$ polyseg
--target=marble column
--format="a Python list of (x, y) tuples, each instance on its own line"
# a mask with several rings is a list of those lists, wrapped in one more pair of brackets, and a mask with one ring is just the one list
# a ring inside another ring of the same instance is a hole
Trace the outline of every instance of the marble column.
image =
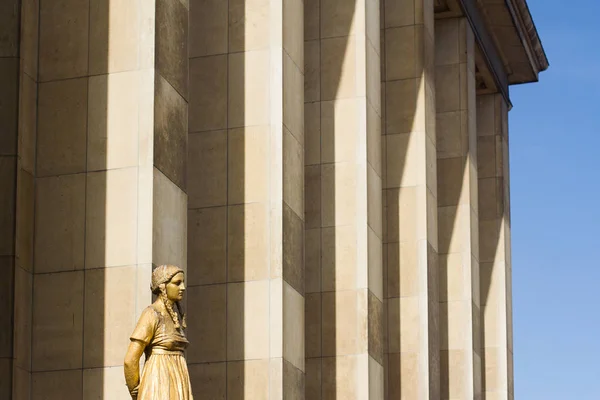
[(382, 186), (379, 1), (305, 0), (305, 110), (306, 144), (305, 152), (306, 200), (306, 399), (383, 399), (383, 328), (382, 211), (381, 190)]
[(382, 26), (385, 43), (384, 85), (385, 121), (383, 134), (385, 162), (384, 196), (387, 231), (384, 247), (386, 259), (387, 353), (387, 393), (389, 399), (439, 399), (438, 271), (437, 262), (438, 241), (437, 210), (435, 77), (434, 64), (434, 5), (432, 0), (418, 0), (409, 2), (398, 0), (385, 0)]
[[(179, 0), (140, 2), (64, 0), (53, 2), (39, 2), (39, 55), (31, 62), (37, 68), (37, 111), (23, 117), (20, 131), (24, 147), (33, 148), (34, 228), (31, 361), (32, 374), (31, 399), (65, 398), (129, 399), (124, 383), (122, 363), (130, 336), (140, 312), (153, 301), (149, 289), (152, 266), (170, 262), (186, 269), (186, 213), (187, 203), (185, 171), (187, 132), (187, 3)], [(21, 99), (29, 98), (23, 84)]]
[(479, 243), (478, 220), (477, 164), (476, 102), (475, 73), (475, 42), (473, 33), (466, 18), (436, 20), (436, 77), (438, 208), (440, 295), (440, 350), (441, 372), (441, 399), (482, 399), (481, 328), (481, 315), (479, 293)]
[(512, 303), (512, 284), (510, 224), (510, 188), (508, 142), (508, 106), (500, 94), (477, 96), (477, 125), (479, 209), (480, 273), (481, 303), (483, 318), (483, 361), (485, 398), (489, 400), (501, 399), (506, 400), (514, 399), (513, 368)]
[(304, 141), (303, 96), (304, 73), (303, 46), (303, 4), (301, 0), (190, 0), (190, 111), (189, 130), (188, 219), (190, 340), (196, 343), (189, 351), (190, 372), (195, 390), (208, 398), (247, 399), (301, 399), (304, 393), (304, 175), (303, 171)]

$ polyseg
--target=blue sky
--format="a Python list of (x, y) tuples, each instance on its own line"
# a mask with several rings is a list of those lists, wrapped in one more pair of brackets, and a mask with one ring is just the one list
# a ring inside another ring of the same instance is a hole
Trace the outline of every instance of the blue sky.
[(514, 107), (509, 115), (510, 127), (513, 269), (515, 396), (519, 400), (600, 400), (600, 220), (600, 78), (600, 2), (596, 0), (527, 0), (550, 62), (549, 70), (540, 74), (540, 83), (511, 87), (511, 97)]

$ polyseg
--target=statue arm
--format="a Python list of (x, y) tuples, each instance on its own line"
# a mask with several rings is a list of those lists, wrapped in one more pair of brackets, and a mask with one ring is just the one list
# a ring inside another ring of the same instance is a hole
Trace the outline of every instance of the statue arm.
[(139, 374), (139, 362), (145, 348), (145, 344), (137, 340), (132, 340), (127, 351), (124, 362), (124, 370), (127, 387), (133, 399), (137, 399), (137, 392), (140, 379)]

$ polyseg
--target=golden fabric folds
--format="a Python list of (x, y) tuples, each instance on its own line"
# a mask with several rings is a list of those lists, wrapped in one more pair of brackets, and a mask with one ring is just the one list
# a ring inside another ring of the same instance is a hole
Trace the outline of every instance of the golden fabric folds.
[(144, 310), (130, 339), (145, 343), (146, 362), (141, 376), (138, 394), (138, 400), (193, 400), (188, 371), (183, 352), (189, 343), (182, 331), (175, 328), (170, 316), (161, 314), (152, 305)]

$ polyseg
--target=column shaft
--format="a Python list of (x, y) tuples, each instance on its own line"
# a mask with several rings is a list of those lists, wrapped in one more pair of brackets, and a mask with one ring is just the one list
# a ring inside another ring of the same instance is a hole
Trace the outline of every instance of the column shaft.
[(514, 398), (513, 372), (512, 318), (512, 275), (510, 249), (510, 191), (508, 141), (508, 107), (500, 94), (477, 96), (477, 126), (479, 193), (479, 232), (481, 268), (480, 274), (481, 302), (483, 315), (484, 385), (486, 399), (501, 399), (508, 400)]
[(434, 63), (434, 3), (429, 0), (410, 1), (386, 0), (382, 25), (385, 43), (385, 120), (383, 136), (385, 151), (385, 197), (387, 232), (385, 246), (387, 278), (386, 292), (387, 314), (387, 394), (390, 399), (410, 398), (439, 399), (439, 351), (437, 253), (438, 248), (437, 215), (436, 142)]
[(305, 100), (306, 150), (304, 159), (306, 182), (306, 354), (307, 376), (306, 399), (383, 399), (383, 323), (382, 212), (381, 190), (382, 184), (379, 0), (361, 0), (354, 2), (340, 0), (310, 1), (305, 2), (305, 33), (304, 37), (306, 73)]
[(436, 83), (438, 196), (439, 262), (440, 274), (441, 398), (480, 399), (482, 394), (481, 335), (479, 292), (479, 256), (477, 174), (476, 93), (475, 84), (475, 42), (473, 33), (466, 18), (436, 20)]
[[(20, 61), (19, 57), (20, 33), (20, 0), (10, 0), (3, 3), (0, 19), (0, 377), (0, 398), (10, 400), (21, 394), (17, 385), (23, 380), (28, 380), (29, 369), (20, 334), (26, 335), (26, 315), (28, 308), (26, 285), (31, 283), (26, 267), (20, 264), (19, 255), (23, 253), (22, 229), (17, 230), (17, 202), (32, 194), (31, 192), (23, 193), (27, 188), (20, 182), (30, 183), (19, 159), (18, 146), (18, 125), (20, 78)], [(20, 288), (26, 293), (19, 293)]]
[(302, 163), (304, 152), (303, 102), (303, 9), (301, 0), (191, 0), (190, 5), (190, 79), (188, 247), (189, 251), (190, 305), (190, 340), (198, 343), (189, 353), (190, 370), (196, 390), (211, 398), (246, 399), (304, 398), (304, 180)]
[(166, 262), (186, 268), (186, 214), (185, 171), (187, 132), (187, 4), (179, 0), (158, 0), (154, 2), (85, 1), (68, 0), (63, 2), (39, 2), (39, 56), (32, 64), (39, 65), (37, 108), (37, 119), (25, 120), (22, 129), (24, 141), (32, 122), (35, 131), (34, 152), (35, 219), (33, 265), (32, 399), (90, 397), (111, 399), (127, 397), (122, 366), (130, 335), (142, 310), (153, 302), (149, 289), (152, 267)]

